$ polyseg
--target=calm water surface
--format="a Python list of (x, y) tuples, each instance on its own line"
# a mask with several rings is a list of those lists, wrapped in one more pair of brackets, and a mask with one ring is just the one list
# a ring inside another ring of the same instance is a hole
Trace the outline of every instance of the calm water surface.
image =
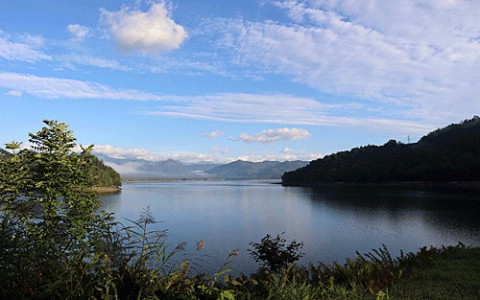
[[(159, 223), (155, 225), (158, 229), (168, 229), (168, 242), (174, 246), (181, 242), (187, 242), (187, 249), (184, 255), (194, 259), (198, 264), (198, 271), (215, 272), (223, 265), (231, 250), (238, 248), (240, 253), (233, 266), (235, 272), (251, 273), (258, 266), (248, 255), (249, 242), (258, 241), (267, 234), (275, 235), (285, 232), (285, 239), (305, 242), (302, 251), (306, 253), (301, 262), (329, 262), (355, 256), (355, 251), (366, 252), (385, 244), (394, 255), (399, 255), (399, 250), (414, 251), (423, 246), (453, 245), (460, 241), (466, 244), (480, 246), (480, 195), (399, 189), (354, 189), (320, 190), (298, 187), (286, 187), (268, 182), (250, 181), (229, 181), (213, 182), (193, 181), (189, 182), (144, 183), (127, 183), (120, 194), (102, 196), (104, 209), (115, 213), (117, 219), (123, 222), (127, 219), (136, 220), (144, 209), (149, 207), (152, 214)], [(197, 241), (205, 241), (205, 248), (197, 254), (194, 250)]]

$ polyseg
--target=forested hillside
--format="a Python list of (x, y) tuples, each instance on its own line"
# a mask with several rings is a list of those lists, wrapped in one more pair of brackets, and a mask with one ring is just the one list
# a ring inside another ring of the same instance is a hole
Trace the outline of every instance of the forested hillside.
[(441, 129), (436, 130), (421, 138), (419, 142), (411, 144), (404, 144), (391, 140), (381, 146), (367, 146), (354, 148), (349, 151), (339, 152), (311, 162), (308, 166), (291, 172), (286, 172), (282, 177), (282, 183), (288, 185), (312, 185), (320, 183), (343, 182), (360, 183), (375, 182), (440, 182), (463, 181), (480, 181), (480, 118), (476, 116), (472, 119), (466, 120), (459, 124), (453, 124)]
[(93, 155), (92, 156), (92, 163), (95, 175), (98, 181), (98, 187), (105, 187), (116, 186), (118, 187), (122, 185), (121, 178), (120, 174), (111, 167), (104, 164), (100, 159)]

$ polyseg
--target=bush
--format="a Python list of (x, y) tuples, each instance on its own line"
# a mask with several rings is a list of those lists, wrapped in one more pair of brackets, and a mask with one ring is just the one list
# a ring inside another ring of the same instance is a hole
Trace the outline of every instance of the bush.
[(254, 248), (253, 250), (249, 249), (250, 254), (257, 262), (261, 262), (263, 266), (276, 273), (277, 273), (282, 269), (286, 268), (293, 263), (299, 260), (304, 254), (299, 250), (303, 247), (303, 243), (299, 243), (294, 240), (287, 245), (285, 240), (282, 236), (284, 233), (273, 238), (268, 234), (264, 237), (263, 237), (259, 243), (251, 242), (250, 245)]

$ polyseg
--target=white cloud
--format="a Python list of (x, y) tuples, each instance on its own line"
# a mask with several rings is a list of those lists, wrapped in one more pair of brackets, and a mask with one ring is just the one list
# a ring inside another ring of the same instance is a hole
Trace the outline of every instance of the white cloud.
[(310, 133), (306, 130), (295, 128), (283, 128), (279, 129), (273, 129), (265, 130), (259, 133), (252, 136), (246, 133), (242, 133), (238, 138), (233, 138), (233, 140), (237, 140), (242, 141), (249, 143), (253, 142), (260, 143), (269, 144), (278, 141), (288, 141), (292, 140), (305, 139), (309, 137)]
[(211, 139), (211, 138), (215, 138), (220, 136), (223, 135), (223, 131), (217, 131), (219, 130), (215, 131), (202, 135), (203, 137)]
[(281, 153), (286, 153), (284, 154), (288, 153), (292, 153), (293, 151), (293, 149), (289, 148), (285, 148), (281, 150)]
[(334, 105), (322, 104), (319, 100), (279, 94), (270, 95), (266, 94), (235, 94), (219, 94), (202, 96), (184, 97), (174, 105), (164, 105), (161, 111), (151, 111), (146, 114), (209, 120), (226, 122), (280, 124), (323, 126), (337, 126), (385, 133), (417, 136), (425, 134), (436, 127), (427, 123), (383, 117), (353, 117), (337, 116), (338, 112), (343, 113), (350, 110), (358, 110), (364, 107), (349, 103)]
[(287, 95), (241, 94), (219, 94), (199, 96), (182, 96), (150, 93), (140, 90), (129, 89), (119, 90), (99, 83), (52, 77), (43, 77), (32, 75), (7, 72), (0, 72), (0, 87), (41, 98), (54, 99), (90, 99), (148, 101), (158, 101), (162, 102), (161, 110), (153, 109), (144, 112), (144, 114), (196, 119), (205, 119), (226, 122), (305, 125), (320, 126), (337, 126), (361, 129), (392, 134), (397, 134), (417, 136), (422, 135), (437, 127), (420, 122), (383, 118), (340, 117), (332, 114), (331, 109), (341, 110), (350, 109), (357, 106), (350, 104), (333, 106), (322, 104), (318, 100)]
[(173, 56), (157, 58), (154, 65), (144, 66), (144, 69), (146, 69), (152, 73), (157, 74), (163, 74), (167, 73), (172, 74), (178, 74), (192, 76), (202, 76), (206, 74), (212, 74), (227, 77), (233, 77), (231, 71), (227, 71), (224, 62), (212, 60), (211, 53), (202, 55), (198, 53), (189, 53), (188, 57), (181, 57), (177, 58)]
[(285, 10), (291, 19), (290, 24), (271, 21), (253, 22), (241, 20), (220, 20), (217, 30), (225, 32), (223, 45), (234, 52), (233, 62), (258, 71), (285, 75), (321, 91), (335, 95), (353, 96), (362, 99), (370, 99), (385, 107), (386, 112), (398, 119), (413, 119), (437, 123), (471, 117), (471, 112), (480, 110), (480, 101), (473, 97), (480, 94), (478, 75), (480, 71), (480, 46), (478, 26), (479, 5), (474, 1), (463, 1), (451, 2), (427, 0), (401, 2), (377, 0), (361, 1), (348, 0), (330, 1), (299, 1), (289, 0), (272, 2)]
[(22, 93), (18, 91), (15, 90), (11, 90), (7, 92), (6, 95), (17, 97), (21, 97), (22, 95)]
[(18, 37), (18, 40), (25, 44), (26, 44), (33, 48), (40, 48), (44, 46), (46, 42), (45, 38), (44, 38), (41, 36), (34, 36), (27, 34), (23, 34)]
[(7, 72), (0, 72), (0, 87), (11, 89), (38, 97), (52, 99), (56, 99), (60, 98), (67, 99), (101, 99), (124, 100), (153, 101), (164, 101), (169, 100), (169, 97), (145, 92), (138, 90), (116, 90), (101, 84), (76, 80), (50, 77), (43, 77), (32, 75)]
[(241, 160), (254, 162), (271, 161), (294, 161), (298, 160), (309, 161), (321, 158), (325, 155), (321, 154), (315, 154), (299, 153), (297, 154), (275, 154), (263, 155), (249, 154), (237, 157), (237, 158), (233, 160)]
[(130, 148), (128, 149), (115, 147), (111, 145), (95, 145), (93, 151), (94, 152), (103, 154), (115, 158), (119, 159), (130, 158), (150, 160), (156, 160), (155, 155), (151, 153), (144, 149), (138, 148)]
[(74, 40), (77, 41), (81, 42), (82, 41), (89, 35), (91, 31), (88, 27), (77, 24), (70, 24), (67, 26), (67, 30), (74, 36)]
[(71, 54), (69, 55), (61, 56), (56, 58), (68, 66), (75, 65), (82, 65), (91, 66), (99, 68), (115, 70), (120, 71), (129, 71), (132, 69), (117, 62), (119, 61), (113, 60), (100, 58), (86, 55)]
[(237, 122), (272, 123), (280, 123), (292, 121), (292, 123), (303, 124), (308, 124), (312, 122), (319, 124), (323, 121), (318, 117), (324, 115), (328, 107), (311, 98), (305, 98), (279, 94), (255, 94), (233, 93), (218, 94), (190, 97), (186, 98), (184, 102), (180, 103), (176, 106), (164, 106), (162, 111), (154, 112), (150, 112), (153, 114), (222, 121)]
[(102, 154), (119, 159), (139, 159), (151, 161), (163, 161), (171, 159), (185, 163), (212, 162), (230, 162), (234, 159), (223, 157), (229, 149), (224, 149), (220, 150), (215, 148), (213, 152), (204, 154), (202, 153), (185, 152), (165, 153), (155, 153), (139, 148), (125, 148), (115, 147), (111, 145), (95, 145), (93, 152)]
[(128, 52), (139, 52), (154, 55), (162, 51), (166, 51), (178, 48), (187, 37), (187, 31), (180, 25), (176, 24), (170, 15), (164, 3), (157, 3), (151, 5), (150, 9), (145, 12), (131, 9), (126, 7), (119, 11), (115, 12), (110, 12), (104, 9), (101, 10), (103, 20), (108, 24), (109, 28), (115, 39), (119, 49)]
[(35, 39), (34, 37), (30, 37), (29, 41), (33, 44), (30, 45), (26, 43), (20, 43), (12, 41), (7, 38), (2, 36), (2, 32), (0, 30), (0, 59), (11, 60), (16, 61), (20, 61), (32, 63), (43, 60), (52, 60), (52, 57), (34, 48), (38, 46), (39, 38)]

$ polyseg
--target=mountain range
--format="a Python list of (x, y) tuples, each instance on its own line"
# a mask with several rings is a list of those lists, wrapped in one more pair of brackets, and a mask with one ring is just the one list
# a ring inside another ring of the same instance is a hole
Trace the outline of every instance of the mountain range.
[(163, 161), (152, 161), (140, 159), (124, 158), (115, 158), (105, 155), (96, 153), (96, 156), (102, 160), (107, 165), (119, 172), (123, 179), (141, 180), (152, 179), (201, 179), (199, 178), (212, 179), (280, 179), (284, 172), (292, 171), (307, 165), (308, 161), (288, 161), (282, 162), (274, 161), (252, 162), (239, 160), (226, 164), (218, 164), (206, 162), (202, 163), (189, 164), (170, 159)]

